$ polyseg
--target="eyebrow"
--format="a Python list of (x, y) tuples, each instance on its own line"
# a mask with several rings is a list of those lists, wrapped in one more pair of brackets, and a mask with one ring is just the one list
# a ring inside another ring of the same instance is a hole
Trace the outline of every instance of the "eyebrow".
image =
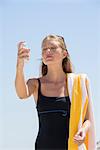
[(44, 49), (50, 47), (58, 47), (60, 45), (56, 45), (52, 44), (46, 47), (47, 46), (44, 46), (41, 48)]

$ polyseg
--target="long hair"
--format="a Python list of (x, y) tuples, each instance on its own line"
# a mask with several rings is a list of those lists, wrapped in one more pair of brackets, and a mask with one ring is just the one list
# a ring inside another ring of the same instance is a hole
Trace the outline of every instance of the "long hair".
[[(64, 72), (67, 73), (72, 73), (73, 72), (72, 65), (71, 61), (70, 56), (67, 49), (64, 38), (62, 36), (54, 35), (49, 35), (45, 37), (42, 42), (42, 47), (44, 43), (46, 40), (55, 40), (59, 42), (59, 46), (63, 49), (61, 50), (66, 50), (68, 54), (67, 55), (63, 60), (62, 63), (62, 67)], [(47, 74), (48, 70), (47, 65), (44, 64), (42, 60), (41, 68), (41, 72), (42, 76), (45, 76)]]

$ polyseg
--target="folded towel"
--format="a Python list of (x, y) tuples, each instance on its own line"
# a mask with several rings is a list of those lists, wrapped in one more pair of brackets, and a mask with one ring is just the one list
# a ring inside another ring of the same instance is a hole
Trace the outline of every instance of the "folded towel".
[[(69, 95), (71, 102), (70, 118), (69, 131), (68, 149), (69, 150), (96, 150), (95, 132), (94, 117), (93, 109), (92, 104), (93, 106), (92, 102), (90, 86), (89, 80), (86, 74), (81, 74), (67, 73), (68, 85), (68, 89)], [(91, 126), (86, 136), (85, 141), (84, 143), (79, 146), (75, 143), (74, 144), (74, 139), (73, 139), (78, 130), (82, 125), (84, 121), (87, 109), (88, 106), (89, 110), (89, 119), (91, 123)]]

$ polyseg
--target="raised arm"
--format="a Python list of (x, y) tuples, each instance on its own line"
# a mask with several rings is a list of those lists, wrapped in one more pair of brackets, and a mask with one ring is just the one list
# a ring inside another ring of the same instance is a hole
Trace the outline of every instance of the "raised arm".
[(20, 99), (24, 99), (28, 97), (32, 94), (32, 90), (30, 90), (32, 85), (31, 80), (28, 80), (28, 82), (25, 81), (24, 72), (24, 67), (25, 59), (28, 59), (29, 60), (30, 49), (29, 49), (25, 47), (25, 42), (20, 42), (18, 45), (18, 52), (17, 61), (16, 70), (15, 85), (16, 92), (18, 96)]

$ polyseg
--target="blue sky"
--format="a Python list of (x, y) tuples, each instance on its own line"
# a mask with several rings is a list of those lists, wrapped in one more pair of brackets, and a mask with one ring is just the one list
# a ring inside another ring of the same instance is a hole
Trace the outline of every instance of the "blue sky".
[(56, 34), (64, 36), (74, 66), (77, 73), (87, 73), (90, 79), (92, 92), (94, 110), (97, 134), (96, 135), (96, 140), (100, 140), (100, 119), (99, 115), (100, 111), (99, 107), (100, 105), (100, 94), (99, 90), (100, 80), (99, 78), (100, 74), (100, 68), (99, 70), (100, 62), (100, 53), (99, 49), (100, 47), (99, 43), (100, 39), (100, 32), (99, 28), (100, 24), (100, 4), (99, 0), (61, 0), (57, 1), (49, 0), (1, 0), (0, 3), (0, 60), (0, 66), (1, 70), (0, 79), (0, 87), (1, 91), (0, 98), (0, 134), (0, 150), (7, 150), (11, 149), (16, 150), (31, 150), (34, 144), (35, 139), (37, 135), (38, 129), (38, 122), (37, 113), (35, 107), (34, 99), (31, 97), (25, 101), (21, 101), (17, 96), (15, 91), (14, 82), (16, 70), (17, 44), (19, 41), (24, 40), (26, 41), (31, 50), (31, 57), (29, 63), (26, 64), (24, 69), (25, 73), (26, 80), (31, 77), (38, 77), (39, 75), (41, 52), (41, 44), (42, 40), (46, 35), (51, 34)]

